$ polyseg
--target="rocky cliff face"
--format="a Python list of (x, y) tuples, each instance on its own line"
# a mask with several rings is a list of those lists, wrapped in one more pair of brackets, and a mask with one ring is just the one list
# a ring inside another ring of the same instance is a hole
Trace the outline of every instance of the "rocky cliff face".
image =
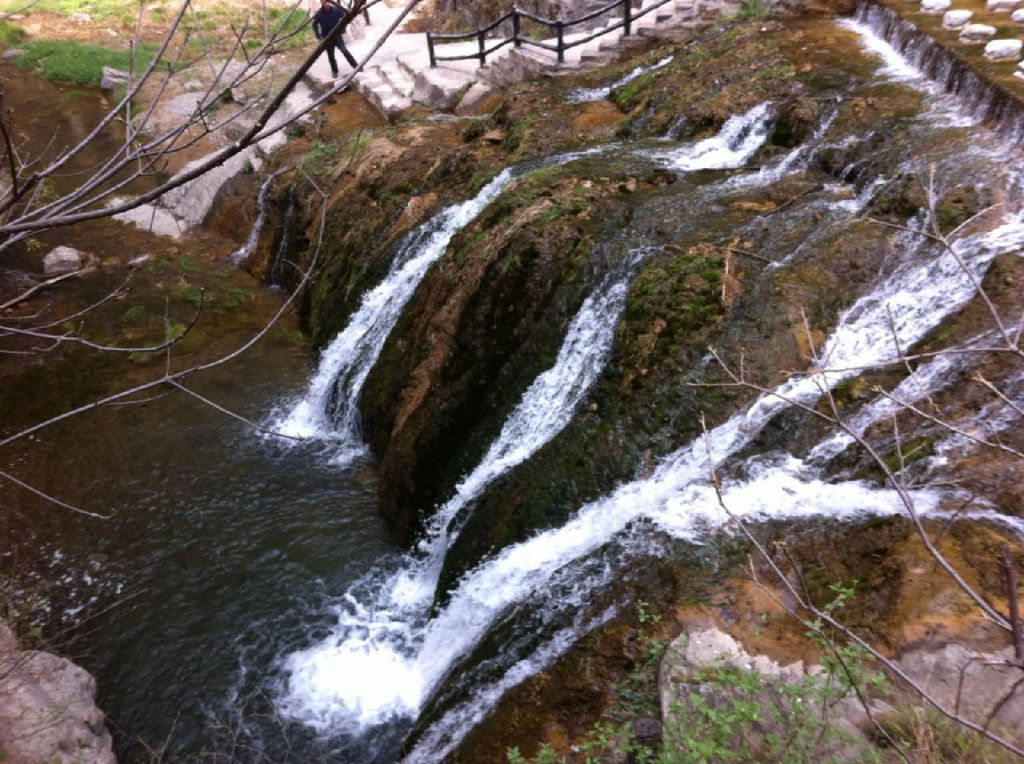
[(9, 764), (37, 764), (41, 762), (58, 762), (62, 764), (117, 764), (103, 714), (95, 705), (96, 681), (88, 672), (71, 662), (50, 653), (31, 650), (19, 650), (13, 634), (5, 624), (0, 623), (0, 759)]

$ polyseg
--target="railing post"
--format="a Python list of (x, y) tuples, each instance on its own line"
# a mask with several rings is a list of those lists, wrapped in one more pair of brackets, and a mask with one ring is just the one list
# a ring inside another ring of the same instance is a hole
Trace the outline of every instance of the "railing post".
[(481, 29), (478, 33), (479, 54), (478, 55), (481, 66), (485, 65), (486, 61), (485, 62), (486, 54), (485, 34)]
[(520, 21), (520, 16), (518, 8), (514, 6), (512, 11), (513, 41), (514, 47), (518, 48), (521, 47), (520, 30), (521, 32)]
[(427, 31), (426, 33), (430, 66), (430, 68), (436, 68), (436, 62), (433, 37), (431, 31)]
[(562, 20), (556, 21), (557, 45), (557, 61), (560, 65), (564, 63), (564, 25)]
[(632, 12), (632, 8), (631, 6), (632, 0), (624, 0), (624, 19), (623, 36), (630, 36), (631, 32)]

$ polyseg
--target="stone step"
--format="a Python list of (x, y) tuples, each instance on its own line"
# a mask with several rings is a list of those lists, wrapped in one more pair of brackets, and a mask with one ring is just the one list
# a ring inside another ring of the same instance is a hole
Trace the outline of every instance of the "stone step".
[(383, 65), (379, 67), (378, 72), (380, 79), (394, 90), (396, 94), (406, 97), (410, 97), (413, 91), (415, 83), (414, 77), (409, 74), (396, 60)]

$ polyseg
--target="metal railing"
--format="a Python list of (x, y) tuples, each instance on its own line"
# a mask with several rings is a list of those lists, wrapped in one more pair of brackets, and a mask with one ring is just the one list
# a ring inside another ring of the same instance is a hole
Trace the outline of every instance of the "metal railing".
[[(625, 37), (631, 35), (633, 22), (673, 0), (659, 0), (644, 9), (633, 9), (632, 0), (612, 0), (608, 5), (572, 20), (555, 20), (543, 18), (516, 7), (492, 23), (473, 32), (462, 34), (441, 34), (428, 31), (426, 35), (431, 69), (436, 67), (438, 61), (453, 61), (478, 59), (481, 66), (485, 65), (487, 56), (510, 44), (517, 48), (525, 44), (555, 53), (559, 64), (564, 64), (566, 50), (582, 45), (621, 28)], [(614, 24), (602, 28), (584, 38), (567, 43), (565, 39), (566, 30), (574, 26), (585, 23), (604, 14), (616, 11), (621, 6), (622, 18)], [(436, 41), (469, 41), (475, 39), (478, 43), (478, 51), (471, 54), (452, 56), (438, 55), (435, 46)], [(521, 34), (522, 19), (526, 19), (548, 27), (554, 30), (554, 45), (527, 37)], [(491, 47), (487, 46), (488, 34), (507, 22), (511, 22), (512, 36), (496, 40)]]

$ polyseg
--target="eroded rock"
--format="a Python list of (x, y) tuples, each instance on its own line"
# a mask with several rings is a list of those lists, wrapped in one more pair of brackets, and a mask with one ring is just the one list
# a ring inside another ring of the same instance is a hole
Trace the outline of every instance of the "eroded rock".
[(100, 85), (102, 90), (113, 90), (127, 85), (131, 77), (130, 73), (110, 67), (104, 66), (102, 69), (102, 73)]
[(103, 714), (95, 705), (96, 681), (88, 672), (67, 660), (46, 652), (18, 650), (13, 634), (5, 624), (0, 623), (0, 758), (7, 764), (36, 764), (40, 762), (67, 764), (116, 764)]

